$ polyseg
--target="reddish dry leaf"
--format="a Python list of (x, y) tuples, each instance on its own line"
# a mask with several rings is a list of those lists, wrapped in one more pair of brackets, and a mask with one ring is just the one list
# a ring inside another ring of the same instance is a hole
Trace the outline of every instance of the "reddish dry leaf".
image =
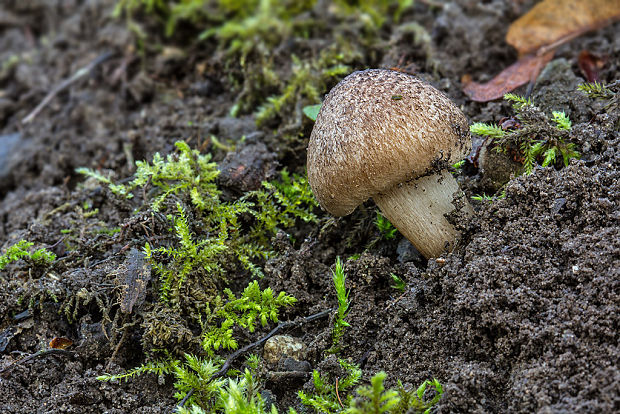
[(511, 24), (506, 37), (506, 41), (517, 49), (521, 55), (536, 52), (543, 48), (543, 54), (547, 50), (576, 37), (588, 31), (603, 27), (620, 18), (620, 0), (544, 0), (537, 4), (527, 13)]
[[(543, 0), (511, 25), (506, 36), (507, 42), (516, 48), (522, 57), (519, 61), (505, 69), (492, 80), (484, 84), (473, 82), (467, 75), (463, 76), (464, 92), (474, 101), (484, 102), (500, 98), (505, 94), (526, 83), (535, 80), (540, 71), (553, 55), (553, 50), (560, 45), (588, 31), (602, 27), (620, 19), (620, 0)], [(593, 60), (593, 65), (584, 70), (596, 69), (599, 63)], [(591, 75), (596, 76), (595, 70)]]
[(73, 341), (67, 338), (61, 337), (54, 337), (50, 342), (49, 344), (50, 348), (57, 349), (65, 349), (72, 345)]
[(550, 61), (554, 54), (554, 50), (540, 56), (528, 55), (523, 57), (515, 63), (505, 69), (491, 80), (486, 83), (479, 83), (472, 81), (470, 75), (464, 75), (461, 80), (464, 92), (471, 100), (479, 102), (485, 102), (497, 99), (502, 97), (507, 93), (535, 79), (544, 66)]
[(599, 72), (604, 66), (607, 61), (607, 56), (599, 56), (590, 52), (586, 50), (582, 50), (579, 55), (578, 60), (578, 65), (582, 73), (588, 82), (592, 83), (600, 80)]

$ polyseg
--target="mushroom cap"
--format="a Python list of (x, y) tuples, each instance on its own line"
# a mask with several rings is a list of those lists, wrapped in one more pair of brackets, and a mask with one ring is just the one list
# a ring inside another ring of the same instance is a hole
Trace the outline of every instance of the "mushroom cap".
[(380, 69), (370, 69), (352, 73), (335, 86), (325, 98), (311, 134), (307, 154), (308, 179), (314, 193), (321, 206), (333, 215), (342, 216), (349, 214), (360, 204), (376, 194), (383, 192), (400, 184), (437, 171), (466, 157), (471, 149), (471, 141), (467, 121), (463, 113), (441, 92), (412, 75), (396, 71)]

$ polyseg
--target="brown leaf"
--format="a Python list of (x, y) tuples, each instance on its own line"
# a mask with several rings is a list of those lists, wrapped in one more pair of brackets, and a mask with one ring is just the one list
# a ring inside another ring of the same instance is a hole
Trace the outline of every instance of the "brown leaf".
[(132, 248), (129, 252), (124, 263), (119, 267), (119, 275), (124, 273), (124, 280), (120, 306), (122, 312), (128, 314), (132, 313), (134, 306), (138, 307), (145, 301), (147, 285), (151, 278), (151, 266), (145, 258), (144, 253), (136, 248)]
[(574, 38), (588, 31), (603, 27), (620, 18), (620, 0), (543, 0), (537, 4), (527, 13), (511, 24), (506, 37), (506, 41), (517, 49), (521, 55), (539, 51), (541, 54), (558, 45)]
[(524, 56), (515, 63), (506, 68), (487, 83), (479, 83), (472, 81), (470, 75), (464, 75), (461, 80), (464, 92), (471, 100), (479, 102), (485, 102), (497, 99), (502, 97), (507, 93), (527, 83), (531, 80), (535, 80), (542, 68), (550, 61), (554, 54), (554, 50), (540, 56), (532, 55)]
[(57, 349), (65, 349), (72, 345), (73, 341), (67, 338), (61, 337), (54, 337), (50, 342), (49, 344), (50, 348)]
[(600, 56), (592, 53), (586, 50), (582, 50), (578, 57), (578, 65), (582, 73), (588, 82), (592, 83), (600, 80), (599, 72), (604, 66), (608, 58), (605, 56)]

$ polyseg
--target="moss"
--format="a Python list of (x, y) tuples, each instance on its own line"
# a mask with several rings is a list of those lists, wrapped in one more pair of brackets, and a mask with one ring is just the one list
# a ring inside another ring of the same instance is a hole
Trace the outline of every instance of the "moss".
[(497, 151), (506, 152), (517, 152), (519, 161), (523, 164), (523, 170), (525, 174), (530, 174), (538, 163), (541, 167), (554, 166), (568, 166), (570, 159), (579, 158), (580, 155), (575, 144), (567, 141), (572, 125), (570, 120), (563, 112), (553, 111), (551, 119), (528, 98), (524, 98), (513, 94), (506, 94), (505, 99), (512, 102), (517, 118), (520, 122), (515, 128), (505, 129), (496, 125), (480, 123), (475, 123), (469, 127), (472, 133), (490, 138)]
[(330, 47), (320, 52), (317, 58), (306, 61), (302, 61), (293, 54), (292, 58), (293, 62), (291, 77), (282, 85), (282, 94), (270, 96), (267, 100), (256, 112), (256, 120), (258, 125), (262, 125), (276, 118), (283, 119), (290, 119), (289, 124), (301, 126), (302, 118), (301, 108), (306, 105), (320, 103), (322, 94), (328, 86), (336, 82), (352, 71), (352, 63), (361, 58), (359, 51), (348, 47), (343, 41), (340, 45)]
[(6, 252), (0, 256), (0, 270), (4, 269), (9, 264), (21, 260), (26, 260), (36, 266), (50, 266), (56, 259), (56, 255), (45, 248), (38, 249), (31, 252), (30, 250), (35, 243), (24, 240), (20, 240), (20, 241), (8, 248)]
[[(115, 17), (125, 16), (129, 27), (136, 34), (139, 45), (149, 44), (146, 33), (136, 21), (139, 16), (148, 23), (158, 22), (159, 30), (172, 38), (182, 23), (184, 36), (194, 33), (194, 40), (206, 42), (213, 48), (213, 62), (222, 66), (231, 88), (235, 90), (236, 100), (231, 103), (230, 112), (232, 116), (254, 112), (260, 126), (279, 120), (280, 130), (285, 129), (281, 136), (289, 136), (290, 130), (302, 127), (302, 106), (319, 103), (321, 97), (330, 87), (365, 61), (364, 50), (373, 50), (383, 34), (380, 29), (389, 21), (397, 22), (405, 10), (413, 5), (413, 0), (333, 1), (328, 8), (314, 0), (220, 0), (216, 1), (198, 0), (119, 0), (115, 9)], [(306, 40), (320, 31), (330, 46), (318, 48)], [(299, 53), (297, 57), (289, 53), (292, 47)], [(372, 51), (374, 57), (369, 60), (379, 60)], [(193, 43), (184, 39), (183, 44)]]
[(250, 316), (237, 315), (226, 307), (233, 303), (232, 292), (224, 289), (231, 275), (262, 276), (261, 266), (264, 260), (274, 255), (270, 241), (279, 229), (286, 229), (300, 222), (316, 222), (316, 202), (305, 177), (282, 171), (279, 180), (263, 183), (262, 188), (247, 193), (237, 200), (223, 200), (217, 182), (219, 171), (208, 155), (191, 149), (184, 142), (178, 142), (176, 152), (165, 157), (155, 153), (151, 162), (137, 161), (137, 170), (129, 184), (118, 184), (96, 172), (88, 169), (78, 169), (80, 173), (98, 180), (108, 188), (112, 194), (134, 203), (137, 211), (163, 219), (168, 225), (169, 233), (161, 242), (145, 241), (143, 250), (145, 259), (151, 266), (157, 279), (155, 285), (159, 293), (159, 302), (143, 315), (143, 344), (146, 350), (166, 349), (182, 353), (192, 344), (202, 343), (205, 351), (212, 354), (214, 350), (233, 347), (234, 341), (229, 335), (231, 326), (240, 326), (253, 330), (252, 318), (259, 318), (260, 323), (277, 320), (275, 309), (293, 303), (289, 296), (273, 295), (272, 300), (268, 289), (258, 295), (258, 284), (250, 284), (244, 293), (244, 300), (265, 310), (270, 309), (270, 313)]

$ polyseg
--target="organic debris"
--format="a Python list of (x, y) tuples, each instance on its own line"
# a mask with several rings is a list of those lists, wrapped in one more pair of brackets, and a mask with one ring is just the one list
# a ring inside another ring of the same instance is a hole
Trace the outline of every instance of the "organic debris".
[[(589, 31), (601, 28), (615, 21), (620, 19), (620, 2), (616, 0), (580, 0), (567, 2), (563, 0), (544, 0), (538, 4), (527, 13), (516, 21), (512, 23), (506, 36), (506, 41), (519, 52), (519, 60), (502, 71), (491, 80), (485, 83), (478, 83), (473, 81), (470, 75), (464, 75), (461, 80), (464, 93), (474, 101), (485, 102), (501, 98), (505, 94), (529, 82), (533, 84), (541, 70), (552, 58), (557, 47)], [(598, 79), (587, 79), (591, 82)]]

